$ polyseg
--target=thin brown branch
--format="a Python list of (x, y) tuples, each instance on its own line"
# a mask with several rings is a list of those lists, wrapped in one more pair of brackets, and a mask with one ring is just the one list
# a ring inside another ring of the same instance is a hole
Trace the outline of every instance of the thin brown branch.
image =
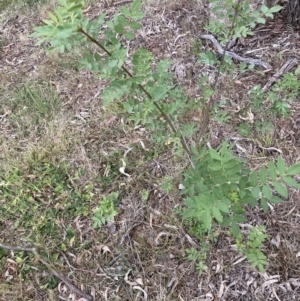
[[(217, 51), (221, 54), (225, 53), (225, 55), (226, 55), (233, 58), (233, 59), (255, 65), (260, 66), (268, 70), (272, 70), (272, 66), (269, 64), (261, 60), (257, 59), (250, 58), (241, 56), (233, 52), (229, 51), (224, 51), (222, 47), (215, 37), (213, 35), (207, 34), (203, 34), (205, 35), (200, 35), (200, 38), (210, 40), (217, 49)], [(230, 41), (228, 45), (228, 49), (230, 46), (230, 45), (234, 39)]]
[(90, 301), (94, 300), (93, 299), (93, 297), (91, 295), (87, 294), (81, 290), (79, 289), (74, 285), (72, 283), (69, 279), (60, 273), (54, 270), (51, 266), (45, 259), (41, 257), (37, 254), (39, 256), (38, 258), (50, 271), (50, 272), (58, 278), (68, 286), (71, 291), (80, 296)]
[(5, 250), (20, 251), (31, 252), (35, 254), (40, 262), (46, 266), (50, 272), (58, 278), (68, 286), (70, 290), (79, 296), (83, 297), (84, 298), (89, 301), (93, 301), (93, 297), (79, 289), (74, 285), (72, 283), (69, 279), (60, 273), (55, 270), (38, 252), (36, 247), (32, 247), (12, 246), (1, 243), (0, 244), (0, 248), (7, 249)]
[(29, 247), (14, 246), (10, 246), (2, 243), (0, 243), (0, 248), (7, 249), (5, 250), (18, 251), (23, 251), (36, 253), (38, 251), (35, 248)]
[[(230, 43), (230, 39), (229, 39), (225, 46), (224, 50), (222, 54), (219, 67), (217, 71), (217, 73), (212, 89), (214, 92), (210, 97), (207, 103), (203, 113), (203, 119), (201, 124), (200, 135), (200, 140), (202, 139), (208, 128), (210, 117), (210, 112), (211, 112), (214, 100), (214, 96), (221, 73), (221, 68), (223, 64), (226, 53), (228, 49)], [(232, 36), (234, 30), (239, 10), (240, 6), (241, 0), (239, 0), (236, 4), (234, 17), (233, 17), (230, 31)]]
[(295, 58), (291, 58), (293, 59), (290, 59), (281, 67), (279, 71), (274, 74), (268, 81), (267, 84), (262, 88), (263, 92), (267, 92), (271, 87), (285, 72), (289, 72), (296, 64), (297, 66), (298, 60)]
[[(155, 106), (168, 124), (173, 132), (178, 135), (178, 132), (169, 116), (166, 114), (157, 102), (153, 102)], [(102, 49), (107, 55), (112, 56), (112, 53), (108, 51), (105, 47), (90, 35), (81, 28), (79, 28), (78, 31), (83, 34), (92, 42)], [(184, 149), (189, 157), (191, 156), (191, 152), (189, 147), (181, 133), (179, 133), (180, 137), (181, 143)], [(149, 99), (153, 100), (153, 98), (151, 94), (140, 84), (138, 84), (139, 89), (143, 91)], [(134, 77), (134, 76), (125, 66), (121, 66), (122, 70), (130, 77)]]

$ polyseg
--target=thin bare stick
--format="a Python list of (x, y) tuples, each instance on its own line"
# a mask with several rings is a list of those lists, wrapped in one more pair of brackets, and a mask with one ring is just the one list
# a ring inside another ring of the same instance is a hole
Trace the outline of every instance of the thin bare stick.
[(265, 86), (264, 86), (262, 90), (265, 92), (269, 90), (272, 85), (286, 72), (289, 72), (296, 64), (297, 66), (298, 60), (295, 58), (291, 58), (281, 67), (279, 71), (274, 74), (269, 80)]
[(6, 249), (7, 250), (18, 251), (22, 251), (31, 252), (35, 254), (40, 262), (46, 266), (50, 272), (58, 278), (68, 286), (71, 291), (89, 301), (93, 301), (93, 297), (79, 289), (74, 285), (72, 283), (69, 279), (60, 273), (53, 269), (51, 265), (38, 253), (37, 248), (33, 247), (12, 246), (1, 243), (0, 244), (0, 248)]
[(121, 1), (115, 2), (112, 4), (115, 6), (122, 5), (130, 3), (132, 3), (133, 0), (125, 0)]
[(10, 246), (5, 244), (0, 243), (0, 248), (7, 249), (5, 250), (20, 251), (24, 251), (36, 253), (38, 251), (35, 248), (29, 247)]
[[(208, 128), (210, 117), (210, 113), (213, 105), (214, 99), (214, 92), (210, 97), (207, 103), (203, 113), (203, 118), (199, 135), (201, 140), (206, 132)], [(215, 80), (211, 89), (215, 92), (221, 73), (221, 69), (226, 53), (231, 41), (229, 40), (225, 46), (224, 50), (223, 50), (220, 63)], [(232, 22), (230, 32), (233, 33), (237, 18), (240, 4), (242, 0), (238, 0), (236, 4), (235, 13)], [(201, 144), (203, 145), (203, 141)]]
[(76, 294), (90, 301), (94, 300), (93, 299), (93, 297), (91, 295), (87, 294), (81, 290), (79, 289), (74, 285), (72, 283), (69, 279), (60, 273), (55, 271), (51, 266), (45, 259), (41, 257), (37, 254), (39, 256), (38, 258), (50, 271), (53, 274), (68, 286), (70, 290), (74, 292)]
[[(272, 68), (273, 67), (269, 64), (263, 61), (256, 59), (251, 58), (243, 57), (234, 53), (235, 52), (227, 51), (228, 50), (224, 51), (224, 50), (220, 44), (213, 35), (200, 35), (200, 38), (210, 40), (216, 47), (219, 53), (222, 54), (224, 53), (228, 56), (239, 61), (246, 62), (249, 64), (257, 65), (262, 67), (268, 70), (271, 70)], [(230, 45), (227, 46), (230, 47)]]

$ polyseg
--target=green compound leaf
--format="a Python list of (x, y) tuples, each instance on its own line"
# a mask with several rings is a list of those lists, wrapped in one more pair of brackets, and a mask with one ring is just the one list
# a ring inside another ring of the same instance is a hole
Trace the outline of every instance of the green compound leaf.
[(104, 99), (103, 105), (106, 106), (112, 101), (115, 99), (119, 99), (125, 94), (129, 92), (129, 87), (126, 85), (124, 80), (116, 80), (112, 82), (110, 86), (105, 89), (102, 94), (102, 98)]

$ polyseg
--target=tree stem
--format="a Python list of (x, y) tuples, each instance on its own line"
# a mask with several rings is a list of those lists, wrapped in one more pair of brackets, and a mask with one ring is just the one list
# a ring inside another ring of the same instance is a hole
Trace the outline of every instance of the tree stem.
[[(213, 84), (212, 89), (214, 92), (210, 97), (207, 103), (203, 113), (203, 119), (201, 123), (200, 136), (200, 140), (202, 139), (204, 135), (208, 128), (210, 118), (210, 114), (214, 101), (214, 99), (213, 99), (221, 73), (221, 68), (224, 61), (225, 55), (229, 45), (230, 41), (230, 39), (229, 39), (225, 46), (224, 50), (221, 57), (220, 63), (215, 80)], [(234, 27), (235, 29), (236, 20), (238, 15), (240, 3), (241, 3), (241, 0), (238, 0), (237, 4), (235, 6), (235, 13), (233, 17), (231, 26), (230, 31), (231, 35), (233, 35)]]
[[(190, 159), (191, 154), (190, 148), (184, 138), (180, 132), (178, 133), (178, 131), (170, 118), (163, 110), (161, 106), (156, 102), (154, 102), (154, 104), (157, 109), (158, 110), (173, 132), (178, 135), (179, 134), (181, 143), (185, 151), (189, 157)], [(105, 48), (107, 47), (104, 46), (95, 39), (85, 31), (81, 28), (77, 30), (84, 35), (92, 42), (102, 49), (107, 55), (112, 56), (112, 53)], [(143, 85), (139, 84), (138, 85), (139, 89), (145, 93), (147, 97), (151, 100), (153, 100), (153, 98), (151, 94), (147, 91)], [(122, 69), (129, 77), (133, 78), (134, 76), (129, 70), (129, 69), (122, 65)], [(191, 158), (190, 160), (191, 164), (193, 165)]]

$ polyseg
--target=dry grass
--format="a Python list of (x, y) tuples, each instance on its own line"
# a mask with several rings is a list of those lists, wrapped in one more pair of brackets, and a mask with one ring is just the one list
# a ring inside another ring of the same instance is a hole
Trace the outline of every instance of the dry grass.
[[(221, 230), (208, 255), (206, 272), (199, 276), (194, 263), (186, 260), (186, 249), (193, 247), (201, 250), (203, 242), (191, 237), (176, 211), (182, 203), (177, 187), (187, 162), (176, 155), (172, 146), (155, 146), (149, 138), (150, 133), (142, 127), (134, 129), (121, 110), (121, 103), (103, 109), (99, 95), (106, 84), (87, 71), (78, 71), (76, 61), (81, 54), (46, 54), (44, 47), (37, 47), (28, 35), (56, 4), (55, 0), (29, 7), (23, 6), (17, 10), (19, 16), (16, 20), (16, 9), (9, 9), (1, 14), (1, 21), (10, 20), (2, 31), (0, 54), (0, 152), (1, 179), (5, 179), (13, 167), (20, 172), (19, 179), (24, 185), (44, 183), (40, 169), (49, 166), (56, 172), (63, 166), (65, 170), (57, 172), (57, 177), (64, 176), (59, 184), (67, 183), (66, 191), (71, 194), (78, 191), (84, 195), (81, 208), (64, 212), (51, 222), (55, 224), (55, 233), (42, 234), (36, 239), (25, 225), (18, 226), (13, 218), (0, 217), (1, 242), (13, 245), (25, 245), (33, 241), (41, 247), (42, 253), (54, 268), (70, 278), (73, 283), (99, 300), (179, 300), (191, 301), (214, 300), (300, 300), (299, 259), (300, 241), (299, 232), (299, 191), (292, 191), (290, 199), (266, 213), (259, 209), (249, 210), (243, 230), (247, 232), (248, 226), (265, 224), (270, 240), (264, 250), (269, 256), (269, 265), (265, 274), (257, 273), (234, 249), (234, 239)], [(196, 38), (203, 29), (207, 16), (202, 1), (162, 1), (148, 0), (143, 2), (146, 16), (140, 38), (132, 42), (131, 50), (143, 45), (159, 58), (172, 58), (174, 62), (173, 70), (189, 96), (199, 98), (198, 78), (206, 74), (213, 77), (215, 71), (197, 62), (197, 53), (209, 47)], [(30, 254), (16, 252), (0, 253), (1, 273), (0, 300), (79, 300), (76, 296)], [(211, 139), (235, 137), (241, 120), (237, 111), (247, 107), (247, 90), (257, 83), (265, 84), (268, 76), (249, 72), (240, 77), (221, 76), (217, 98), (228, 100), (223, 109), (232, 116), (231, 123), (221, 127), (217, 121), (210, 124)], [(281, 149), (288, 162), (299, 160), (297, 140), (299, 133), (295, 121), (298, 117), (299, 104), (293, 104), (292, 120), (278, 119), (273, 146)], [(120, 195), (115, 205), (118, 211), (115, 223), (96, 230), (92, 228), (91, 216), (103, 197), (116, 190)], [(236, 150), (237, 155), (248, 157), (250, 166), (256, 168), (277, 157), (276, 153), (262, 153), (257, 144), (265, 143), (263, 137), (257, 136), (239, 143), (246, 150), (246, 154)], [(62, 196), (54, 197), (48, 188), (36, 193), (35, 197), (43, 196), (45, 204), (39, 213), (38, 224), (48, 229), (42, 221), (43, 212), (63, 204)], [(92, 1), (88, 13), (92, 18), (104, 10), (114, 13), (118, 8), (105, 1)], [(285, 59), (278, 60), (277, 52), (270, 47), (262, 56), (277, 68)], [(281, 40), (282, 30), (263, 41), (265, 47)], [(240, 49), (258, 48), (259, 39), (246, 40)], [(163, 191), (163, 182), (169, 177), (174, 178), (174, 184), (168, 192)], [(126, 163), (126, 177), (119, 172), (123, 159)], [(201, 121), (201, 109), (190, 118)], [(5, 205), (6, 195), (1, 195), (0, 202)], [(31, 94), (23, 90), (29, 86)], [(280, 20), (275, 21), (276, 26), (280, 27)]]

